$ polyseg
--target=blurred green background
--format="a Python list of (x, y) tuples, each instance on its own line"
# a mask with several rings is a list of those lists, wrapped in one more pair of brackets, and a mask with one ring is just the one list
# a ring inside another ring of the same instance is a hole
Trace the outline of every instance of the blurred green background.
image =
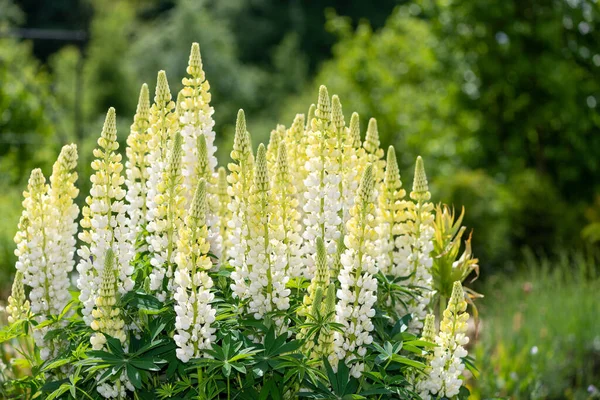
[[(0, 0), (0, 187), (0, 212), (3, 228), (0, 233), (0, 297), (4, 298), (14, 271), (13, 238), (20, 213), (21, 196), (30, 170), (40, 166), (47, 175), (61, 146), (72, 141), (80, 146), (80, 176), (88, 177), (91, 153), (108, 106), (116, 107), (121, 141), (128, 135), (141, 83), (154, 87), (157, 70), (166, 69), (173, 94), (180, 89), (191, 42), (199, 42), (212, 95), (221, 164), (227, 163), (237, 108), (244, 108), (255, 144), (267, 140), (276, 123), (290, 124), (295, 114), (307, 110), (321, 83), (340, 96), (348, 119), (352, 110), (361, 113), (363, 132), (368, 118), (377, 117), (383, 148), (395, 144), (406, 186), (412, 182), (412, 163), (418, 154), (424, 157), (435, 200), (466, 208), (465, 224), (473, 230), (473, 248), (481, 263), (481, 278), (475, 287), (489, 295), (481, 301), (482, 329), (475, 351), (485, 362), (475, 392), (479, 397), (510, 396), (517, 398), (590, 398), (600, 395), (600, 289), (598, 259), (600, 234), (600, 7), (597, 0), (424, 0), (410, 1), (288, 0), (116, 0), (103, 2), (87, 0)], [(566, 360), (560, 369), (548, 360), (557, 359), (556, 351)], [(82, 200), (89, 184), (82, 178), (80, 183)], [(572, 371), (585, 365), (585, 375)]]

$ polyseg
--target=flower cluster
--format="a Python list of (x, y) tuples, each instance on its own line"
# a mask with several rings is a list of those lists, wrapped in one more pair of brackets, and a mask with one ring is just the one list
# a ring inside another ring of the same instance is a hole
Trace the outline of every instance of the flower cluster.
[(420, 295), (407, 300), (407, 312), (413, 315), (408, 328), (413, 332), (418, 332), (423, 326), (423, 322), (429, 305), (434, 294), (431, 270), (433, 262), (432, 256), (434, 229), (433, 225), (434, 217), (432, 213), (433, 205), (429, 202), (430, 196), (427, 179), (422, 158), (418, 156), (416, 164), (413, 186), (410, 196), (414, 202), (408, 203), (408, 211), (407, 220), (403, 225), (403, 236), (399, 241), (404, 248), (410, 248), (410, 254), (407, 258), (408, 264), (408, 270), (400, 273), (405, 276), (410, 276), (408, 283), (420, 291)]
[(78, 235), (83, 244), (78, 251), (80, 258), (77, 268), (79, 275), (77, 285), (80, 290), (79, 298), (83, 305), (83, 320), (90, 326), (93, 321), (92, 311), (96, 303), (97, 296), (103, 281), (102, 274), (106, 264), (106, 256), (109, 248), (114, 255), (114, 271), (118, 293), (123, 294), (133, 289), (132, 277), (133, 269), (130, 262), (134, 254), (132, 245), (136, 231), (131, 231), (127, 216), (123, 183), (121, 156), (117, 151), (118, 148), (115, 111), (112, 107), (108, 112), (94, 155), (96, 159), (92, 162), (92, 168), (95, 172), (90, 179), (92, 183), (90, 194), (86, 199), (86, 205), (82, 210), (83, 217), (80, 222), (83, 231)]
[(229, 262), (234, 269), (231, 275), (233, 282), (231, 287), (236, 297), (243, 299), (248, 298), (249, 294), (247, 280), (250, 273), (246, 260), (249, 249), (248, 245), (250, 226), (250, 207), (249, 200), (252, 183), (254, 179), (254, 157), (252, 152), (249, 134), (246, 129), (246, 125), (244, 111), (240, 110), (237, 117), (233, 150), (230, 155), (234, 162), (227, 165), (231, 173), (228, 177), (230, 194), (232, 198), (229, 208), (232, 214), (229, 224), (229, 239), (231, 243), (231, 247), (228, 253), (229, 257)]
[(249, 200), (250, 205), (249, 212), (250, 217), (248, 246), (249, 251), (246, 258), (246, 263), (248, 271), (248, 312), (254, 315), (255, 319), (261, 319), (266, 313), (278, 310), (283, 311), (289, 309), (289, 299), (290, 289), (285, 287), (289, 278), (286, 273), (287, 259), (285, 244), (281, 240), (284, 236), (283, 224), (281, 219), (273, 218), (275, 214), (271, 197), (271, 187), (268, 172), (265, 146), (261, 144), (258, 149), (253, 184)]
[[(377, 281), (374, 276), (378, 270), (375, 260), (375, 248), (374, 243), (377, 236), (375, 229), (374, 183), (373, 168), (370, 164), (364, 172), (354, 206), (350, 211), (351, 217), (347, 224), (347, 234), (344, 240), (346, 248), (341, 258), (342, 269), (339, 276), (340, 288), (337, 293), (338, 301), (336, 311), (336, 321), (344, 326), (343, 333), (337, 333), (335, 340), (335, 351), (338, 359), (345, 359), (349, 362), (366, 355), (366, 346), (373, 342), (370, 333), (374, 327), (371, 319), (375, 314), (374, 305), (377, 299)], [(362, 372), (364, 365), (360, 363), (354, 363), (351, 370), (352, 374), (358, 377)]]
[(183, 185), (187, 205), (191, 202), (199, 179), (205, 179), (207, 186), (207, 198), (206, 221), (209, 232), (208, 240), (211, 246), (211, 253), (220, 256), (221, 250), (221, 236), (219, 235), (218, 204), (216, 181), (215, 175), (217, 166), (214, 125), (215, 123), (212, 117), (214, 110), (210, 105), (211, 98), (209, 82), (205, 78), (200, 51), (198, 43), (193, 42), (186, 71), (189, 76), (182, 80), (183, 88), (177, 101), (177, 112), (181, 126), (182, 144), (182, 165)]
[(175, 293), (176, 331), (174, 338), (178, 347), (177, 355), (180, 360), (187, 362), (191, 358), (201, 356), (201, 350), (210, 347), (215, 338), (215, 330), (211, 325), (215, 320), (216, 310), (210, 306), (215, 294), (211, 292), (213, 281), (207, 272), (212, 266), (208, 253), (210, 246), (207, 240), (208, 232), (206, 224), (206, 180), (200, 179), (191, 206), (180, 233), (177, 244), (178, 252), (176, 258), (177, 267), (174, 278)]
[(379, 199), (379, 206), (377, 210), (377, 227), (378, 237), (376, 246), (378, 255), (377, 260), (379, 269), (385, 274), (399, 277), (409, 269), (408, 261), (410, 254), (410, 248), (407, 243), (407, 239), (402, 230), (406, 217), (407, 202), (403, 200), (406, 193), (403, 188), (397, 163), (394, 146), (390, 146), (387, 155), (387, 165)]
[(23, 280), (23, 274), (21, 271), (17, 271), (14, 278), (12, 287), (11, 294), (8, 298), (8, 304), (6, 308), (6, 311), (8, 315), (8, 322), (11, 324), (26, 317), (29, 313), (30, 305), (25, 295)]
[(117, 287), (114, 267), (115, 263), (115, 256), (112, 249), (108, 248), (104, 257), (105, 263), (101, 276), (101, 282), (95, 301), (95, 307), (92, 312), (93, 320), (90, 327), (96, 332), (92, 337), (90, 341), (94, 350), (101, 350), (106, 342), (105, 334), (117, 339), (124, 343), (126, 338), (124, 330), (124, 323), (121, 317), (119, 308), (115, 306), (117, 301), (116, 297), (117, 291)]
[[(307, 361), (316, 368), (345, 368), (356, 378), (371, 379), (378, 368), (386, 369), (372, 352), (388, 334), (386, 320), (400, 328), (406, 314), (411, 314), (408, 331), (437, 346), (431, 353), (416, 351), (424, 342), (414, 341), (409, 360), (424, 360), (426, 376), (413, 372), (420, 363), (407, 363), (393, 371), (409, 371), (401, 381), (425, 397), (454, 397), (462, 387), (468, 314), (461, 282), (477, 266), (469, 245), (457, 262), (460, 244), (453, 244), (452, 253), (442, 253), (464, 231), (445, 208), (433, 208), (422, 158), (418, 157), (409, 201), (405, 196), (394, 148), (390, 146), (385, 160), (375, 119), (370, 120), (362, 143), (359, 114), (353, 113), (347, 127), (340, 99), (321, 85), (317, 104), (310, 107), (306, 116), (297, 114), (288, 130), (280, 124), (272, 131), (268, 148), (260, 143), (255, 157), (243, 110), (238, 111), (229, 172), (217, 167), (213, 113), (198, 44), (193, 43), (183, 87), (174, 103), (164, 70), (159, 73), (152, 105), (146, 84), (141, 89), (137, 109), (127, 142), (125, 174), (118, 148), (115, 109), (109, 109), (92, 162), (91, 190), (82, 211), (77, 283), (80, 313), (68, 313), (70, 274), (75, 260), (78, 206), (74, 205), (77, 155), (75, 145), (64, 146), (47, 183), (40, 168), (31, 171), (16, 239), (17, 272), (7, 310), (11, 324), (30, 315), (42, 324), (33, 335), (42, 360), (70, 346), (54, 339), (70, 335), (84, 323), (90, 327), (65, 354), (94, 349), (92, 364), (110, 352), (116, 357), (135, 355), (122, 370), (98, 363), (81, 374), (96, 373), (94, 387), (104, 398), (124, 398), (154, 378), (153, 373), (160, 370), (161, 378), (193, 369), (198, 376), (197, 396), (213, 389), (201, 381), (202, 373), (216, 374), (209, 358), (250, 350), (230, 366), (245, 375), (245, 365), (251, 365), (255, 349), (239, 349), (250, 341), (261, 342), (296, 354), (287, 361)], [(448, 297), (448, 290), (433, 281), (444, 267), (456, 281), (438, 333), (432, 311)], [(176, 365), (164, 366), (163, 357), (178, 358)], [(65, 332), (47, 335), (50, 324)], [(232, 378), (226, 386), (243, 384)], [(415, 336), (403, 332), (401, 341)], [(122, 353), (114, 348), (120, 342)]]
[(339, 185), (341, 178), (339, 174), (340, 168), (338, 157), (337, 139), (332, 128), (331, 115), (331, 102), (326, 86), (321, 86), (319, 92), (319, 98), (314, 117), (311, 122), (311, 128), (308, 134), (306, 152), (308, 159), (305, 165), (307, 176), (304, 182), (306, 188), (304, 209), (305, 215), (304, 222), (305, 230), (303, 235), (307, 269), (303, 272), (303, 276), (310, 279), (315, 271), (316, 237), (322, 237), (329, 254), (333, 254), (337, 249), (337, 243), (341, 236), (340, 227), (342, 220), (339, 213), (342, 211), (341, 196)]
[(468, 355), (464, 347), (470, 340), (466, 334), (469, 315), (466, 311), (467, 305), (461, 283), (458, 281), (454, 283), (452, 294), (447, 307), (443, 314), (443, 319), (440, 326), (440, 332), (433, 338), (433, 316), (428, 316), (423, 334), (423, 339), (437, 344), (429, 358), (428, 363), (427, 374), (417, 384), (421, 397), (426, 400), (430, 399), (434, 396), (439, 397), (452, 398), (458, 394), (463, 382), (461, 378), (465, 366), (462, 360)]
[(150, 106), (148, 86), (143, 83), (140, 93), (137, 108), (127, 141), (126, 156), (127, 156), (126, 167), (126, 178), (125, 182), (127, 189), (126, 199), (128, 203), (128, 214), (131, 228), (135, 230), (139, 234), (144, 226), (141, 222), (145, 220), (147, 211), (146, 206), (148, 189), (147, 185), (150, 164), (148, 154), (148, 142), (150, 141), (149, 122)]
[[(74, 235), (77, 230), (76, 220), (79, 210), (73, 201), (78, 193), (75, 183), (77, 175), (74, 171), (77, 164), (77, 150), (75, 145), (68, 145), (63, 147), (59, 156), (53, 167), (53, 171), (50, 179), (51, 185), (47, 185), (44, 177), (40, 169), (33, 170), (30, 177), (28, 187), (23, 204), (24, 209), (19, 224), (19, 230), (15, 237), (17, 248), (15, 252), (18, 258), (16, 267), (19, 272), (17, 281), (22, 281), (17, 286), (25, 284), (31, 287), (30, 298), (31, 310), (39, 323), (45, 321), (49, 315), (56, 315), (61, 313), (71, 297), (69, 291), (70, 284), (69, 275), (74, 265), (75, 241)], [(35, 342), (44, 349), (41, 355), (44, 360), (50, 355), (50, 349), (54, 345), (44, 341), (46, 329), (37, 329), (34, 334)], [(20, 306), (16, 304), (10, 309), (17, 311)]]
[(298, 191), (294, 184), (293, 178), (290, 172), (288, 161), (287, 147), (286, 143), (282, 141), (278, 147), (278, 155), (276, 163), (274, 167), (275, 175), (273, 179), (271, 194), (273, 215), (271, 217), (271, 225), (281, 227), (281, 229), (275, 229), (273, 233), (272, 238), (282, 243), (284, 252), (285, 274), (289, 279), (301, 276), (303, 263), (302, 256), (301, 216), (298, 207), (298, 201), (297, 197)]

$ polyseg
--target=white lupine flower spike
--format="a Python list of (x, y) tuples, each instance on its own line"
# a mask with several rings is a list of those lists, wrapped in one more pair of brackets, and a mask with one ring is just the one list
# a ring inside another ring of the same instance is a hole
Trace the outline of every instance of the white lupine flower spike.
[(147, 195), (148, 189), (147, 184), (149, 176), (149, 149), (148, 145), (151, 136), (149, 131), (150, 105), (148, 86), (143, 83), (140, 93), (137, 108), (127, 141), (126, 156), (127, 156), (126, 167), (126, 178), (125, 182), (127, 189), (126, 199), (128, 203), (128, 213), (131, 227), (136, 231), (136, 237), (143, 229), (147, 211)]
[(339, 275), (340, 288), (337, 292), (338, 302), (336, 308), (336, 322), (341, 323), (344, 328), (335, 334), (335, 352), (331, 356), (332, 365), (337, 365), (337, 360), (345, 360), (347, 364), (351, 365), (351, 374), (356, 377), (360, 376), (364, 368), (364, 364), (356, 359), (366, 356), (367, 346), (374, 341), (370, 333), (374, 328), (371, 318), (375, 315), (374, 305), (377, 299), (377, 281), (374, 276), (378, 271), (375, 259), (376, 253), (374, 243), (377, 237), (375, 229), (374, 182), (373, 169), (372, 165), (368, 165), (363, 174), (360, 187), (356, 196), (355, 203), (350, 212), (351, 217), (347, 224), (347, 234), (344, 239), (346, 248), (341, 258), (342, 269)]
[(429, 202), (430, 196), (427, 179), (422, 158), (419, 156), (416, 162), (413, 186), (410, 196), (413, 202), (408, 202), (407, 220), (403, 225), (402, 233), (403, 237), (400, 240), (400, 244), (410, 251), (407, 268), (405, 271), (399, 271), (402, 276), (410, 276), (407, 282), (419, 290), (418, 295), (407, 300), (408, 309), (403, 311), (412, 314), (412, 319), (409, 324), (409, 331), (416, 333), (421, 329), (431, 301), (434, 295), (431, 271), (433, 263), (432, 259), (434, 227), (433, 204)]
[(452, 398), (458, 394), (463, 383), (461, 376), (465, 368), (463, 360), (467, 355), (465, 348), (469, 341), (467, 334), (469, 315), (466, 311), (467, 305), (461, 283), (458, 281), (454, 283), (452, 294), (440, 325), (440, 331), (433, 339), (432, 328), (427, 324), (428, 318), (423, 332), (423, 339), (434, 342), (437, 346), (433, 349), (433, 353), (427, 358), (428, 364), (425, 377), (417, 382), (417, 388), (422, 398), (427, 400), (440, 397)]
[(108, 112), (97, 147), (94, 151), (95, 159), (92, 163), (92, 169), (96, 172), (91, 176), (92, 187), (82, 212), (83, 217), (80, 222), (83, 231), (78, 235), (83, 244), (78, 251), (80, 258), (77, 268), (79, 275), (77, 285), (80, 290), (79, 298), (83, 305), (83, 311), (84, 320), (89, 326), (93, 319), (91, 315), (102, 281), (102, 273), (106, 265), (105, 258), (109, 248), (114, 255), (114, 270), (117, 278), (116, 285), (118, 293), (125, 294), (133, 289), (133, 281), (131, 277), (134, 268), (130, 265), (133, 254), (133, 236), (136, 232), (129, 229), (129, 222), (126, 214), (124, 182), (122, 174), (123, 166), (121, 162), (121, 155), (116, 152), (118, 148), (115, 111), (112, 107)]
[(174, 264), (177, 248), (176, 250), (177, 237), (183, 224), (185, 200), (182, 182), (183, 178), (181, 174), (182, 146), (182, 137), (178, 131), (174, 137), (168, 158), (167, 168), (163, 171), (154, 201), (156, 207), (153, 212), (154, 218), (148, 224), (148, 230), (151, 234), (149, 238), (149, 249), (152, 255), (150, 262), (152, 266), (152, 272), (150, 276), (150, 289), (157, 294), (157, 298), (162, 301), (166, 300), (167, 293), (172, 289)]
[(230, 156), (234, 162), (227, 165), (230, 171), (228, 178), (230, 194), (232, 200), (229, 207), (232, 215), (229, 225), (229, 236), (231, 247), (228, 253), (230, 263), (234, 270), (231, 275), (232, 281), (231, 287), (235, 296), (241, 299), (247, 299), (249, 295), (249, 270), (246, 258), (249, 252), (250, 230), (250, 207), (249, 200), (251, 188), (254, 178), (254, 158), (252, 152), (249, 134), (246, 129), (245, 116), (243, 110), (239, 110), (237, 117), (233, 149)]
[(331, 103), (326, 86), (321, 86), (319, 92), (319, 99), (307, 138), (308, 145), (306, 151), (308, 159), (306, 163), (307, 177), (304, 182), (306, 188), (304, 210), (304, 251), (307, 269), (302, 274), (309, 279), (314, 275), (315, 270), (316, 240), (318, 236), (323, 240), (328, 254), (334, 254), (337, 250), (338, 241), (341, 236), (340, 227), (342, 220), (340, 213), (342, 209), (342, 202), (339, 183), (341, 178), (337, 144), (337, 137), (331, 122)]
[(191, 206), (179, 235), (177, 246), (178, 251), (176, 258), (177, 268), (174, 276), (176, 324), (176, 332), (174, 339), (178, 348), (176, 352), (179, 359), (184, 362), (188, 362), (192, 358), (202, 357), (202, 350), (210, 348), (215, 339), (215, 328), (210, 325), (215, 321), (216, 310), (212, 308), (211, 303), (214, 299), (214, 295), (211, 291), (213, 282), (208, 273), (212, 266), (208, 253), (211, 244), (207, 241), (208, 233), (206, 222), (206, 183), (205, 179), (200, 179)]

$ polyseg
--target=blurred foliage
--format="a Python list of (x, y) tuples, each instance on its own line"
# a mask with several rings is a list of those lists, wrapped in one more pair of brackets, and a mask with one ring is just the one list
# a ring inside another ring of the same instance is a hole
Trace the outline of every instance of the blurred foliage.
[(358, 110), (364, 122), (370, 117), (377, 117), (383, 147), (393, 143), (400, 154), (399, 159), (406, 177), (410, 175), (409, 165), (419, 153), (427, 162), (427, 168), (436, 179), (432, 183), (433, 197), (458, 207), (466, 206), (465, 224), (475, 229), (473, 249), (484, 265), (510, 268), (523, 246), (542, 252), (564, 246), (571, 248), (579, 246), (586, 207), (599, 191), (600, 118), (597, 103), (600, 92), (600, 41), (596, 40), (600, 19), (597, 5), (589, 1), (520, 2), (515, 0), (491, 5), (486, 0), (470, 1), (424, 1), (407, 4), (396, 9), (383, 28), (375, 31), (365, 21), (354, 31), (350, 19), (331, 13), (327, 27), (340, 37), (333, 49), (334, 57), (325, 63), (310, 92), (321, 82), (340, 95), (346, 111)]
[(539, 399), (589, 399), (599, 395), (600, 369), (600, 321), (598, 317), (598, 292), (600, 288), (600, 267), (598, 254), (584, 253), (570, 255), (564, 254), (555, 260), (537, 259), (529, 252), (525, 258), (523, 271), (527, 271), (516, 276), (496, 275), (488, 279), (483, 290), (487, 296), (479, 302), (482, 318), (480, 336), (476, 342), (474, 351), (480, 370), (480, 376), (471, 382), (473, 398), (477, 399), (501, 397)]

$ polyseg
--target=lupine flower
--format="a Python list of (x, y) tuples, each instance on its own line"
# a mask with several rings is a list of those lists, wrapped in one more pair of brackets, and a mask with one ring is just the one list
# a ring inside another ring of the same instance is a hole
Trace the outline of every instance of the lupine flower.
[(166, 75), (164, 71), (159, 71), (157, 79), (157, 84), (155, 92), (154, 103), (150, 110), (150, 125), (149, 129), (150, 137), (148, 143), (148, 153), (147, 210), (146, 219), (149, 222), (156, 218), (156, 211), (158, 206), (155, 202), (159, 185), (162, 182), (163, 174), (167, 167), (168, 159), (168, 152), (171, 147), (175, 133), (179, 128), (178, 115), (174, 112), (175, 104), (172, 100), (170, 91)]
[(316, 240), (317, 236), (322, 238), (329, 254), (335, 253), (337, 249), (337, 241), (341, 235), (339, 228), (341, 222), (340, 211), (342, 207), (339, 186), (340, 178), (340, 169), (338, 157), (337, 140), (332, 127), (331, 118), (331, 105), (326, 86), (321, 86), (319, 92), (319, 98), (315, 113), (308, 136), (307, 157), (306, 168), (308, 175), (305, 181), (306, 186), (304, 211), (305, 211), (304, 251), (306, 258), (307, 270), (303, 272), (306, 278), (312, 278), (315, 268)]
[(213, 266), (208, 254), (210, 246), (207, 240), (208, 232), (206, 224), (206, 181), (202, 178), (199, 183), (184, 225), (181, 229), (177, 243), (178, 252), (176, 258), (177, 267), (174, 278), (175, 294), (174, 294), (176, 318), (174, 339), (177, 345), (177, 356), (181, 361), (186, 362), (191, 358), (196, 358), (202, 356), (201, 349), (210, 348), (215, 338), (215, 328), (210, 326), (215, 320), (216, 310), (212, 308), (210, 304), (214, 299), (214, 294), (210, 291), (214, 283), (207, 272)]
[(340, 170), (339, 191), (341, 195), (342, 208), (340, 211), (341, 222), (339, 228), (343, 236), (345, 229), (345, 224), (350, 217), (349, 212), (354, 203), (354, 198), (360, 182), (359, 167), (359, 161), (355, 146), (355, 139), (348, 128), (346, 128), (341, 104), (338, 95), (332, 96), (332, 126), (336, 133), (337, 145), (337, 160)]
[(434, 343), (436, 334), (435, 327), (435, 315), (431, 314), (428, 314), (425, 319), (423, 330), (421, 335), (421, 339), (428, 342), (433, 343)]
[[(324, 324), (319, 333), (317, 344), (313, 350), (315, 358), (320, 359), (324, 357), (328, 357), (330, 362), (334, 357), (334, 331), (329, 324), (335, 321), (336, 303), (336, 291), (335, 284), (330, 283), (326, 291), (325, 297), (323, 301), (320, 310), (321, 315), (324, 320)], [(315, 309), (313, 308), (312, 312), (314, 313)]]
[(228, 253), (230, 264), (235, 268), (230, 277), (233, 281), (231, 288), (236, 296), (242, 299), (248, 298), (248, 281), (249, 272), (246, 258), (249, 251), (250, 212), (249, 196), (254, 177), (254, 161), (249, 134), (246, 129), (245, 116), (243, 110), (239, 110), (237, 117), (233, 149), (230, 156), (234, 162), (227, 165), (230, 171), (228, 178), (230, 194), (232, 200), (229, 207), (232, 215), (229, 225), (229, 238), (231, 242), (231, 247)]
[[(463, 382), (460, 378), (464, 370), (465, 366), (462, 359), (468, 355), (464, 347), (470, 341), (466, 334), (469, 315), (466, 311), (467, 305), (461, 283), (458, 281), (454, 283), (452, 294), (447, 307), (443, 314), (443, 319), (440, 326), (440, 331), (435, 337), (435, 342), (437, 346), (430, 357), (426, 371), (427, 375), (417, 383), (417, 389), (423, 399), (431, 399), (432, 396), (450, 398), (457, 395)], [(425, 334), (430, 335), (429, 328)]]
[(149, 151), (148, 142), (150, 141), (149, 122), (150, 106), (148, 86), (144, 83), (141, 88), (137, 108), (127, 141), (126, 156), (127, 156), (126, 169), (126, 177), (125, 182), (127, 189), (126, 199), (128, 202), (128, 213), (131, 227), (139, 234), (143, 229), (147, 211), (146, 206), (148, 189), (147, 184), (149, 173)]
[(120, 340), (123, 345), (125, 343), (126, 337), (124, 330), (124, 322), (120, 315), (120, 310), (116, 305), (117, 284), (115, 276), (115, 255), (112, 249), (108, 247), (104, 260), (105, 264), (101, 274), (101, 283), (99, 287), (95, 301), (95, 307), (92, 312), (93, 321), (90, 326), (96, 333), (92, 335), (90, 342), (94, 350), (101, 350), (106, 342), (105, 334)]
[(430, 196), (427, 179), (422, 159), (418, 156), (416, 164), (413, 188), (410, 196), (413, 201), (408, 203), (407, 221), (403, 225), (403, 236), (399, 242), (404, 246), (410, 246), (411, 253), (408, 258), (408, 270), (399, 273), (404, 276), (411, 275), (407, 283), (420, 289), (419, 296), (407, 300), (407, 312), (413, 316), (409, 324), (409, 331), (418, 332), (423, 326), (423, 321), (427, 313), (427, 308), (433, 296), (433, 282), (431, 272), (433, 262), (431, 254), (433, 250), (433, 240), (434, 231), (433, 224), (434, 218), (432, 213), (433, 205), (429, 202)]
[(327, 288), (330, 282), (330, 271), (327, 259), (327, 254), (323, 240), (319, 237), (317, 241), (316, 267), (316, 271), (307, 290), (307, 292), (303, 300), (303, 307), (299, 309), (299, 315), (311, 314), (316, 292), (319, 288), (323, 291)]
[(30, 304), (25, 295), (23, 279), (23, 273), (17, 270), (14, 279), (12, 287), (11, 294), (8, 298), (8, 304), (6, 307), (6, 311), (8, 315), (8, 323), (11, 324), (21, 319), (26, 318), (30, 310)]
[(162, 175), (154, 201), (156, 207), (153, 211), (154, 218), (148, 223), (149, 241), (149, 249), (152, 255), (150, 262), (153, 268), (150, 277), (150, 290), (155, 291), (159, 300), (164, 301), (168, 290), (172, 289), (172, 282), (176, 250), (177, 236), (183, 223), (185, 198), (182, 184), (183, 178), (181, 174), (182, 138), (179, 132), (176, 132), (170, 151), (168, 164)]
[(218, 178), (214, 173), (210, 166), (207, 144), (203, 134), (199, 134), (197, 138), (197, 155), (198, 157), (195, 175), (206, 182), (206, 211), (205, 216), (208, 229), (208, 237), (207, 239), (210, 244), (210, 252), (218, 258), (222, 258), (222, 236), (220, 232), (219, 211)]
[(95, 172), (90, 179), (92, 183), (90, 194), (86, 199), (86, 205), (83, 209), (80, 223), (83, 231), (78, 235), (83, 244), (78, 251), (80, 258), (77, 268), (79, 275), (77, 285), (80, 290), (79, 300), (84, 304), (82, 309), (84, 321), (89, 325), (92, 321), (91, 313), (96, 301), (102, 280), (102, 272), (106, 264), (105, 259), (108, 250), (111, 249), (114, 254), (114, 269), (117, 280), (116, 284), (118, 292), (123, 294), (133, 289), (133, 283), (131, 276), (134, 268), (129, 264), (133, 256), (132, 239), (133, 233), (129, 228), (124, 201), (125, 193), (123, 187), (124, 179), (121, 174), (123, 167), (118, 149), (115, 109), (110, 107), (98, 143), (98, 147), (94, 151), (95, 159), (92, 163), (92, 168)]
[(381, 192), (379, 195), (379, 206), (377, 209), (377, 226), (378, 238), (376, 246), (379, 255), (377, 259), (379, 268), (384, 274), (388, 274), (398, 278), (409, 269), (408, 258), (410, 254), (410, 247), (407, 242), (407, 238), (402, 233), (402, 225), (406, 219), (407, 202), (403, 200), (406, 193), (403, 188), (397, 163), (394, 146), (390, 146), (388, 150), (386, 168)]
[(366, 353), (366, 347), (374, 340), (370, 334), (374, 327), (371, 319), (375, 314), (374, 305), (377, 299), (377, 282), (374, 276), (377, 272), (374, 243), (377, 237), (375, 229), (374, 184), (373, 168), (370, 164), (364, 171), (359, 190), (356, 196), (355, 203), (350, 212), (351, 217), (347, 224), (347, 233), (344, 239), (346, 248), (341, 258), (342, 269), (339, 275), (340, 288), (337, 292), (338, 302), (336, 308), (336, 322), (343, 324), (343, 333), (336, 331), (335, 344), (335, 354), (338, 360), (345, 359), (348, 364), (352, 364), (351, 374), (356, 377), (360, 376), (364, 367), (362, 363), (352, 362), (358, 357), (363, 357)]
[(32, 288), (30, 295), (31, 309), (34, 314), (50, 314), (52, 298), (47, 283), (50, 274), (47, 263), (48, 258), (47, 239), (51, 237), (53, 232), (48, 232), (50, 225), (46, 211), (48, 200), (47, 196), (48, 186), (41, 170), (35, 168), (31, 173), (26, 191), (24, 193), (23, 210), (19, 225), (19, 229), (14, 238), (17, 248), (14, 253), (18, 258), (15, 268), (23, 274), (24, 283)]
[(74, 268), (74, 256), (76, 249), (76, 242), (75, 235), (77, 231), (77, 224), (76, 219), (79, 213), (79, 207), (73, 202), (79, 192), (75, 185), (77, 178), (76, 168), (78, 157), (76, 145), (72, 144), (63, 147), (57, 160), (53, 166), (53, 170), (50, 180), (50, 186), (48, 194), (48, 201), (49, 209), (45, 212), (51, 215), (58, 223), (52, 237), (48, 239), (56, 245), (56, 253), (48, 259), (52, 285), (55, 293), (51, 296), (54, 309), (50, 313), (60, 313), (71, 298), (69, 291), (70, 285), (69, 274)]
[(296, 199), (298, 203), (298, 211), (302, 214), (305, 200), (304, 195), (305, 190), (304, 181), (307, 177), (307, 173), (305, 166), (307, 159), (306, 151), (307, 141), (307, 137), (305, 134), (305, 121), (304, 114), (297, 114), (295, 117), (291, 126), (285, 133), (284, 140), (288, 157), (289, 168), (288, 169), (291, 176), (291, 180), (296, 188)]
[[(181, 132), (183, 140), (182, 171), (184, 178), (185, 193), (188, 204), (192, 199), (199, 179), (197, 167), (199, 160), (197, 140), (201, 134), (206, 142), (208, 170), (211, 176), (215, 174), (217, 163), (216, 154), (215, 138), (213, 114), (215, 110), (210, 105), (211, 98), (209, 82), (205, 79), (199, 45), (198, 43), (193, 43), (191, 49), (186, 73), (190, 76), (182, 79), (184, 87), (182, 91), (183, 101), (180, 105), (181, 109), (179, 115), (180, 121), (183, 127)], [(210, 221), (207, 221), (210, 228)], [(208, 209), (207, 214), (211, 214)]]
[(266, 150), (267, 166), (269, 171), (275, 171), (279, 152), (279, 148), (280, 144), (283, 140), (286, 132), (286, 129), (284, 125), (278, 124), (276, 129), (272, 130), (270, 134), (270, 139)]
[[(272, 236), (274, 240), (282, 242), (283, 246), (285, 262), (285, 275), (290, 278), (299, 277), (302, 271), (302, 241), (300, 219), (300, 214), (298, 210), (297, 190), (288, 166), (287, 145), (282, 141), (279, 146), (277, 161), (274, 169), (275, 173), (271, 195), (272, 201), (272, 207), (271, 224), (275, 226), (280, 225), (282, 229), (275, 229)], [(278, 233), (282, 236), (277, 237)]]
[[(74, 264), (75, 240), (74, 235), (77, 229), (76, 220), (79, 210), (72, 200), (77, 196), (78, 192), (74, 185), (77, 175), (74, 171), (77, 163), (76, 145), (68, 145), (63, 147), (59, 156), (53, 167), (50, 186), (46, 184), (41, 170), (37, 169), (32, 172), (23, 204), (24, 208), (15, 239), (17, 246), (15, 253), (18, 258), (16, 267), (20, 274), (21, 285), (26, 284), (32, 288), (30, 294), (31, 310), (35, 315), (36, 321), (40, 323), (46, 320), (48, 316), (60, 314), (70, 299), (69, 289), (70, 285), (69, 276)], [(45, 343), (44, 337), (48, 328), (34, 330), (35, 343), (40, 347), (40, 355), (45, 361), (55, 349), (55, 343)]]
[(229, 210), (229, 205), (231, 202), (231, 197), (229, 194), (229, 185), (227, 179), (227, 173), (224, 167), (219, 167), (218, 172), (217, 195), (218, 193), (219, 207), (218, 215), (219, 221), (219, 232), (222, 240), (221, 257), (221, 262), (228, 260), (228, 250), (231, 246), (231, 242), (229, 236), (229, 229), (228, 225), (231, 218), (231, 210)]
[[(105, 264), (101, 274), (101, 282), (95, 302), (95, 307), (92, 312), (93, 320), (90, 327), (96, 332), (90, 337), (90, 342), (94, 350), (103, 350), (107, 341), (105, 334), (120, 341), (122, 345), (126, 345), (126, 336), (124, 326), (124, 322), (121, 316), (121, 310), (116, 306), (117, 300), (117, 282), (114, 268), (115, 264), (115, 255), (109, 247), (104, 258)], [(135, 389), (127, 377), (124, 370), (120, 377), (120, 383), (114, 384), (106, 382), (97, 385), (97, 390), (99, 394), (108, 399), (126, 398), (126, 389), (133, 392)], [(95, 379), (99, 380), (102, 375), (100, 372)]]
[[(250, 210), (248, 252), (246, 259), (249, 285), (248, 290), (248, 312), (254, 315), (255, 319), (262, 319), (268, 312), (288, 310), (289, 306), (289, 299), (290, 289), (285, 288), (290, 276), (286, 276), (287, 259), (284, 245), (281, 239), (284, 235), (281, 220), (273, 219), (274, 212), (267, 166), (265, 145), (260, 144), (257, 154), (254, 181), (249, 200)], [(283, 323), (281, 319), (275, 318), (278, 324)]]

